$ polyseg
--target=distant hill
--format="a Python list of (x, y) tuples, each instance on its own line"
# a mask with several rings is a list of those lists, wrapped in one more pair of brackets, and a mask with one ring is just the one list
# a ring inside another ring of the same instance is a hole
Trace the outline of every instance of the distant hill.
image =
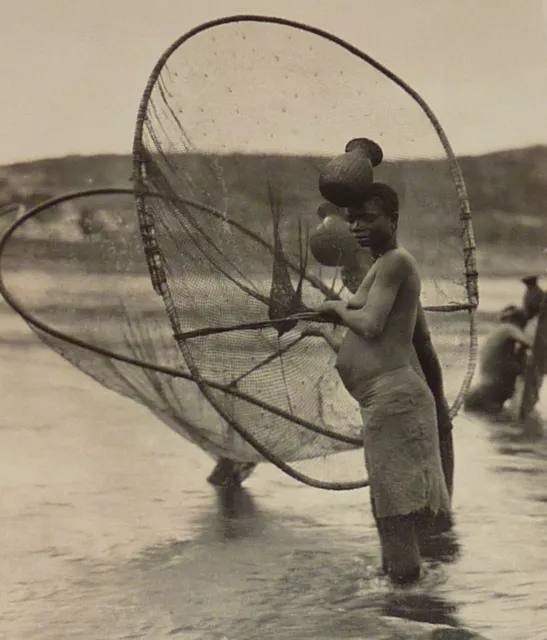
[[(547, 146), (536, 146), (498, 152), (477, 156), (460, 156), (459, 161), (467, 186), (474, 214), (479, 215), (483, 212), (493, 212), (523, 214), (542, 217), (547, 199)], [(74, 155), (58, 158), (46, 159), (0, 166), (0, 206), (18, 198), (27, 201), (40, 193), (54, 195), (73, 190), (96, 187), (123, 186), (130, 185), (132, 166), (130, 155), (107, 155), (85, 156)], [(424, 173), (435, 172), (436, 161), (418, 160)], [(278, 156), (280, 166), (285, 163), (288, 169), (294, 161), (294, 157)], [(402, 171), (402, 163), (395, 162), (392, 169), (395, 174)], [(243, 156), (250, 167), (255, 163), (255, 156)], [(307, 159), (319, 165), (324, 159), (318, 157)], [(295, 185), (299, 176), (292, 174)], [(242, 161), (239, 155), (240, 166)]]
[[(507, 247), (511, 246), (515, 261), (519, 261), (526, 251), (538, 257), (547, 243), (547, 146), (536, 146), (481, 155), (460, 157), (459, 161), (466, 183), (470, 200), (477, 243), (484, 254), (502, 251), (507, 259)], [(132, 164), (129, 155), (99, 155), (95, 156), (71, 156), (0, 166), (0, 208), (16, 201), (28, 207), (50, 197), (73, 191), (98, 187), (130, 187)], [(418, 160), (420, 161), (384, 163), (379, 178), (393, 184), (402, 194), (427, 192), (431, 211), (425, 214), (423, 202), (421, 208), (409, 206), (415, 224), (427, 231), (428, 225), (441, 223), (434, 218), (436, 202), (444, 195), (435, 189), (440, 169), (439, 160)], [(319, 157), (299, 158), (287, 156), (278, 156), (269, 159), (278, 183), (283, 185), (283, 193), (291, 196), (291, 206), (317, 207), (318, 196), (316, 184), (317, 169), (325, 160)], [(222, 163), (222, 179), (239, 202), (246, 202), (251, 216), (254, 205), (264, 195), (257, 191), (264, 187), (263, 175), (258, 176), (260, 156), (227, 156)], [(188, 159), (196, 172), (203, 158)], [(79, 216), (72, 206), (70, 218)]]
[(129, 186), (131, 175), (131, 158), (127, 155), (108, 155), (86, 156), (75, 155), (57, 158), (46, 159), (0, 166), (0, 207), (12, 201), (18, 201), (31, 206), (46, 197), (53, 197), (67, 192), (98, 187)]

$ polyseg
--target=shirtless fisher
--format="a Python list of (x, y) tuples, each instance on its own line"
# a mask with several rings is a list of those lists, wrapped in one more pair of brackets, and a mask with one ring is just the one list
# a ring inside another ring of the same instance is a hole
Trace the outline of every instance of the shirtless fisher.
[(479, 356), (479, 379), (466, 396), (463, 407), (468, 411), (487, 414), (497, 414), (503, 410), (505, 402), (511, 399), (515, 392), (518, 375), (523, 375), (526, 368), (527, 352), (532, 346), (531, 340), (524, 334), (523, 330), (528, 320), (528, 313), (523, 309), (510, 305), (502, 310), (500, 317), (500, 324), (490, 333), (482, 347)]
[[(367, 138), (356, 138), (348, 141), (344, 154), (336, 158), (324, 167), (320, 176), (319, 187), (322, 194), (330, 204), (321, 205), (317, 212), (322, 221), (310, 238), (311, 253), (320, 264), (339, 267), (345, 286), (354, 294), (371, 266), (369, 251), (363, 251), (342, 221), (346, 207), (363, 201), (364, 194), (373, 182), (373, 168), (382, 162), (384, 152), (377, 143)], [(413, 338), (414, 353), (413, 364), (420, 375), (424, 376), (435, 400), (441, 460), (446, 484), (451, 497), (453, 492), (454, 467), (453, 426), (448, 403), (445, 396), (442, 367), (432, 341), (425, 314), (419, 303)], [(336, 352), (341, 344), (322, 328), (306, 329), (307, 335), (318, 335), (324, 338)], [(436, 526), (429, 530), (434, 535)]]
[(397, 245), (398, 195), (388, 185), (373, 183), (361, 204), (347, 208), (347, 219), (351, 231), (362, 247), (369, 247), (375, 260), (357, 291), (349, 301), (326, 301), (318, 310), (327, 316), (336, 317), (349, 329), (338, 352), (336, 368), (348, 392), (358, 401), (361, 408), (366, 469), (369, 477), (372, 507), (380, 538), (384, 567), (392, 579), (398, 582), (412, 581), (419, 577), (421, 562), (418, 529), (428, 517), (439, 513), (450, 514), (450, 500), (441, 465), (435, 401), (427, 382), (412, 364), (415, 356), (413, 341), (416, 324), (422, 311), (419, 303), (421, 283), (416, 262), (408, 252)]

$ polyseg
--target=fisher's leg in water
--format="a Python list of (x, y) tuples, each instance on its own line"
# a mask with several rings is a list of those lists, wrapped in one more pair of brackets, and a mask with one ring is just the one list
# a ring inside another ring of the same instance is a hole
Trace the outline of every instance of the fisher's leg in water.
[(250, 476), (256, 466), (256, 463), (235, 461), (227, 458), (222, 457), (217, 460), (216, 466), (206, 480), (214, 486), (221, 487), (235, 487), (240, 486), (242, 482)]

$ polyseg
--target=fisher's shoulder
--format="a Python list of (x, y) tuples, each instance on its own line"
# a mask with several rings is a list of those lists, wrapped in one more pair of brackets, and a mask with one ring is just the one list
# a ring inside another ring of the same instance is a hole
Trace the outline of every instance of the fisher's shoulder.
[(371, 286), (374, 280), (379, 276), (383, 277), (387, 276), (390, 280), (395, 279), (402, 281), (411, 276), (419, 276), (419, 271), (417, 262), (413, 256), (407, 250), (402, 247), (395, 247), (378, 256), (369, 271), (366, 275), (361, 286), (367, 289)]
[(418, 270), (417, 262), (407, 250), (401, 247), (395, 247), (377, 257), (375, 261), (363, 279), (356, 292), (351, 296), (347, 302), (348, 308), (353, 309), (361, 308), (366, 304), (369, 291), (377, 279), (382, 280), (383, 286), (391, 286), (396, 283), (402, 284), (411, 280), (415, 282), (417, 287), (420, 287), (420, 280)]
[(399, 266), (410, 266), (414, 270), (418, 270), (418, 265), (416, 260), (410, 252), (403, 247), (397, 246), (378, 256), (375, 261), (372, 268), (377, 270), (386, 266), (390, 267)]

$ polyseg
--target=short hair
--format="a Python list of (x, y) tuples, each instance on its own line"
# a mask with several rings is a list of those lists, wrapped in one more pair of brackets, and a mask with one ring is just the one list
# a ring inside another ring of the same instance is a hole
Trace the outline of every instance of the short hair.
[(378, 182), (374, 182), (367, 190), (364, 197), (363, 204), (368, 201), (373, 200), (379, 200), (383, 210), (389, 217), (396, 221), (398, 219), (399, 209), (399, 200), (396, 192), (393, 188), (386, 184)]
[(539, 276), (534, 275), (532, 276), (528, 276), (521, 278), (521, 282), (526, 285), (529, 286), (536, 286)]
[(509, 322), (513, 324), (524, 327), (526, 325), (528, 318), (526, 312), (522, 309), (514, 305), (508, 305), (501, 310), (500, 317), (501, 322)]

